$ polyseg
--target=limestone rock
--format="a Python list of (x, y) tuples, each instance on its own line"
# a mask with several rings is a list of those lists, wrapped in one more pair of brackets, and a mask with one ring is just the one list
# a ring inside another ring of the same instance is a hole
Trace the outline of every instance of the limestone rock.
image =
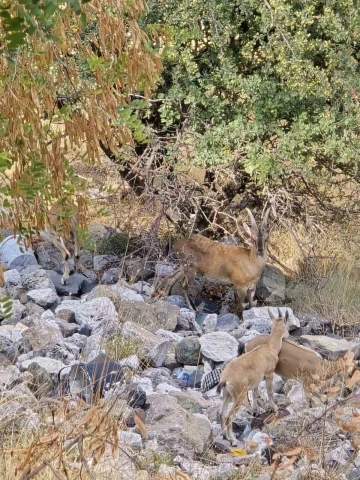
[(236, 339), (229, 334), (225, 332), (214, 332), (203, 335), (199, 340), (201, 347), (201, 353), (206, 357), (216, 362), (225, 362), (237, 357), (238, 351), (238, 343)]

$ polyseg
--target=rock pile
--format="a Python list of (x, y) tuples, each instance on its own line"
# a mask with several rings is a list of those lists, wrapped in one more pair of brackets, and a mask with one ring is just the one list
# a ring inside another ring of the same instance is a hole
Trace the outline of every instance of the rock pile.
[[(274, 380), (275, 401), (281, 406), (282, 415), (263, 425), (262, 419), (252, 418), (244, 405), (234, 421), (240, 442), (237, 452), (222, 437), (218, 415), (221, 400), (214, 389), (204, 396), (199, 389), (203, 373), (219, 368), (238, 355), (239, 341), (245, 343), (255, 336), (270, 331), (271, 323), (267, 308), (261, 307), (244, 311), (242, 319), (231, 313), (195, 313), (187, 309), (183, 297), (174, 295), (152, 303), (150, 299), (153, 289), (150, 283), (142, 281), (131, 284), (119, 275), (120, 258), (115, 255), (93, 255), (88, 251), (82, 251), (81, 257), (87, 268), (71, 275), (68, 285), (61, 285), (61, 258), (50, 245), (44, 243), (37, 247), (38, 264), (19, 270), (5, 271), (5, 284), (1, 289), (1, 296), (10, 296), (13, 300), (12, 316), (2, 321), (0, 328), (0, 398), (7, 402), (0, 402), (0, 429), (9, 432), (33, 432), (40, 428), (42, 420), (39, 404), (44, 397), (59, 395), (59, 387), (69, 385), (71, 368), (81, 361), (85, 366), (100, 353), (113, 355), (120, 365), (130, 367), (132, 372), (128, 385), (147, 401), (142, 408), (147, 434), (145, 439), (135, 424), (119, 432), (120, 441), (141, 456), (150, 451), (160, 453), (171, 452), (172, 465), (161, 464), (158, 472), (166, 474), (180, 469), (194, 479), (227, 478), (237, 469), (255, 462), (265, 467), (269, 462), (271, 448), (291, 447), (297, 433), (307, 421), (310, 426), (303, 439), (313, 451), (313, 457), (304, 450), (284, 471), (284, 478), (299, 479), (309, 466), (316, 467), (316, 458), (320, 458), (320, 449), (326, 449), (325, 465), (340, 466), (349, 465), (348, 479), (359, 478), (360, 458), (336, 421), (338, 410), (334, 409), (327, 417), (326, 423), (316, 420), (324, 414), (325, 406), (320, 402), (309, 406), (302, 385), (294, 380), (284, 380), (276, 376)], [(350, 350), (360, 357), (360, 343), (358, 339), (349, 340), (333, 336), (319, 335), (318, 322), (312, 331), (312, 320), (298, 319), (289, 307), (291, 328), (300, 342), (313, 348), (326, 358), (337, 359)], [(285, 300), (285, 280), (279, 272), (268, 267), (260, 283), (261, 298), (268, 300)], [(101, 465), (125, 465), (129, 479), (140, 478), (134, 462), (120, 452), (118, 460), (103, 457)], [(270, 479), (266, 469), (258, 478)], [(135, 264), (132, 258), (127, 268), (131, 270)], [(164, 271), (164, 265), (159, 264), (155, 270)], [(265, 386), (261, 385), (262, 395), (266, 396)]]

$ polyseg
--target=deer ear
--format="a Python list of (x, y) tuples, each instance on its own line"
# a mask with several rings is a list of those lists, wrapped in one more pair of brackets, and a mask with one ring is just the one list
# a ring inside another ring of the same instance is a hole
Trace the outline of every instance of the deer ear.
[(271, 319), (271, 320), (275, 320), (276, 318), (276, 317), (270, 309), (271, 308), (268, 308), (268, 312)]

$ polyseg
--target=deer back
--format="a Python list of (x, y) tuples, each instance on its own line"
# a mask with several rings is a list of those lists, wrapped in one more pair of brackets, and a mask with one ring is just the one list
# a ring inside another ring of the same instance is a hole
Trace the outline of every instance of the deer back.
[(204, 276), (228, 283), (240, 284), (242, 283), (246, 284), (250, 281), (258, 279), (265, 265), (266, 260), (257, 261), (256, 252), (252, 249), (230, 245), (224, 245), (200, 235), (193, 235), (189, 238), (183, 238), (179, 240), (174, 244), (173, 248), (181, 262), (186, 267), (192, 269)]
[[(279, 359), (274, 372), (285, 378), (295, 378), (300, 375), (307, 375), (316, 374), (322, 366), (323, 360), (321, 356), (314, 351), (305, 347), (300, 346), (290, 340), (284, 339), (282, 345), (279, 355)], [(245, 344), (245, 351), (249, 352), (261, 345), (269, 341), (269, 335), (259, 335)]]

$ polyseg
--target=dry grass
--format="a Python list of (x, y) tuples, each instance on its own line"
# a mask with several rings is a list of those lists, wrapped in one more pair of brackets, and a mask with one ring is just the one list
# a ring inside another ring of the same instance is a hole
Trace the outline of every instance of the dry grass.
[(126, 338), (121, 335), (115, 335), (106, 342), (105, 349), (110, 358), (116, 361), (119, 361), (132, 355), (137, 355), (141, 348), (141, 340), (134, 338)]

